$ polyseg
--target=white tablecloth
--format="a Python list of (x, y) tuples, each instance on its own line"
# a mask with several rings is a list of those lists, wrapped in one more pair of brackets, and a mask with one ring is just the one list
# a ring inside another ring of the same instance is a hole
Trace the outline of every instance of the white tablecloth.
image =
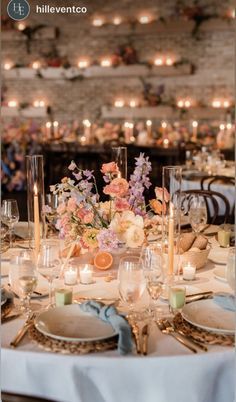
[[(172, 402), (234, 402), (235, 379), (234, 372), (235, 364), (233, 347), (209, 346), (208, 353), (201, 352), (195, 355), (171, 337), (160, 333), (155, 324), (152, 325), (149, 340), (149, 355), (144, 357), (135, 354), (123, 357), (119, 356), (117, 351), (80, 356), (76, 355), (65, 355), (50, 353), (41, 350), (26, 337), (15, 350), (9, 348), (10, 341), (22, 324), (22, 318), (6, 323), (2, 327), (1, 385), (3, 391), (39, 396), (51, 399), (57, 402)], [(208, 262), (207, 266), (198, 272), (198, 279), (194, 284), (198, 289), (230, 291), (229, 285), (214, 278), (212, 270), (215, 264)], [(96, 283), (92, 285), (78, 285), (78, 291), (83, 295), (88, 294), (92, 296), (104, 294), (117, 296), (117, 286), (116, 279), (107, 284), (102, 277), (96, 279)], [(218, 253), (227, 253), (222, 249), (217, 249)], [(6, 262), (5, 267), (4, 272), (8, 271)], [(8, 280), (4, 277), (3, 282)]]

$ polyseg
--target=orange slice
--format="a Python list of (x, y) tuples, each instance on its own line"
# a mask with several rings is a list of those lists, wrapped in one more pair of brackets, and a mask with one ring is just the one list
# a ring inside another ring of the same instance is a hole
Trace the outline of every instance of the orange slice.
[(112, 256), (109, 252), (101, 251), (97, 253), (94, 258), (94, 264), (96, 268), (101, 270), (105, 270), (109, 269), (112, 265), (113, 261), (113, 257)]

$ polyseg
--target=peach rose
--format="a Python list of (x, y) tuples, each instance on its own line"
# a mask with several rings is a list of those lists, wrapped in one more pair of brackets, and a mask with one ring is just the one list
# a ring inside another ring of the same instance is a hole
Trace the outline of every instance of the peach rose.
[(127, 200), (123, 198), (117, 198), (115, 201), (115, 210), (119, 212), (125, 211), (130, 209), (130, 206)]
[(128, 182), (125, 179), (121, 178), (114, 178), (109, 185), (105, 186), (103, 191), (104, 193), (113, 197), (122, 197), (126, 195), (128, 190), (129, 186)]
[(115, 162), (112, 162), (104, 164), (102, 166), (101, 172), (104, 174), (113, 173), (117, 173), (119, 170), (117, 164)]
[(68, 200), (67, 207), (68, 211), (73, 212), (76, 210), (77, 206), (77, 202), (75, 198), (71, 198)]

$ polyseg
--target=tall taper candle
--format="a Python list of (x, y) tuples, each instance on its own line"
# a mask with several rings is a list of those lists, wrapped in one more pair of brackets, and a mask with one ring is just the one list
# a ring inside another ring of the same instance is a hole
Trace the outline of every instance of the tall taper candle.
[(38, 255), (40, 248), (40, 227), (39, 210), (39, 206), (38, 191), (36, 183), (34, 186), (34, 233), (35, 247), (35, 251), (36, 255)]
[(174, 215), (173, 206), (171, 202), (170, 204), (169, 216), (168, 241), (168, 274), (171, 275), (173, 274), (174, 268)]

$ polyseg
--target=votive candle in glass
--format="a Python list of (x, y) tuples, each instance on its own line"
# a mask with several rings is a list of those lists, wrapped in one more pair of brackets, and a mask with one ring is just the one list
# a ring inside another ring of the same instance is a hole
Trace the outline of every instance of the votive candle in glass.
[(75, 267), (70, 266), (65, 270), (64, 275), (64, 281), (65, 285), (76, 285), (77, 283), (77, 268)]
[(93, 266), (89, 264), (85, 264), (80, 267), (80, 283), (83, 284), (89, 284), (93, 283)]
[(183, 265), (183, 279), (186, 280), (193, 280), (195, 279), (196, 271), (196, 266), (195, 266), (189, 262), (184, 264)]

